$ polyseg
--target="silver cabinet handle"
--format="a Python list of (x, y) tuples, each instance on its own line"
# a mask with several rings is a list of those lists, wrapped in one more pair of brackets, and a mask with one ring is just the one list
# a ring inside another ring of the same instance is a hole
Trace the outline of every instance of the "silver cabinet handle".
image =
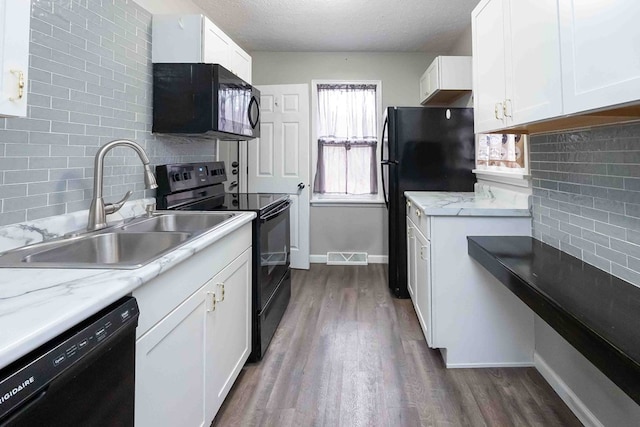
[(503, 109), (504, 117), (512, 117), (512, 114), (509, 112), (512, 110), (511, 107), (511, 100), (509, 99), (505, 99), (505, 100), (503, 103)]
[(422, 260), (427, 260), (427, 258), (425, 258), (424, 252), (427, 247), (425, 246), (421, 246), (420, 251), (420, 256)]
[(494, 112), (495, 114), (495, 118), (498, 120), (503, 120), (504, 118), (504, 108), (505, 110), (504, 104), (503, 102), (499, 102), (495, 104)]
[(208, 291), (207, 294), (207, 299), (208, 303), (207, 312), (211, 312), (215, 311), (216, 307), (216, 299), (215, 292)]
[(216, 287), (221, 288), (221, 299), (216, 299), (216, 302), (219, 303), (224, 301), (225, 297), (225, 288), (224, 283), (218, 283)]
[(421, 216), (421, 212), (418, 208), (418, 210), (416, 210), (416, 215), (419, 219)]
[(413, 227), (408, 227), (407, 230), (407, 235), (410, 239), (412, 236), (411, 232), (413, 229)]
[(409, 209), (411, 206), (411, 201), (409, 200), (407, 200), (406, 205)]
[(10, 97), (10, 101), (14, 101), (21, 100), (24, 96), (25, 81), (24, 76), (24, 72), (20, 70), (15, 69), (11, 69), (10, 72), (18, 77), (18, 98)]

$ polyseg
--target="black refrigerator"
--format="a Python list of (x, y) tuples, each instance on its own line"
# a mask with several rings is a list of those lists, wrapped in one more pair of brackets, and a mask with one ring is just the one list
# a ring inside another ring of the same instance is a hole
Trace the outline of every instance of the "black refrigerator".
[(388, 211), (388, 251), (389, 255), (388, 284), (391, 291), (397, 298), (408, 298), (407, 282), (406, 207), (405, 191), (440, 191), (473, 192), (475, 180), (472, 170), (475, 166), (475, 152), (472, 108), (387, 107), (381, 148), (382, 182), (385, 201)]

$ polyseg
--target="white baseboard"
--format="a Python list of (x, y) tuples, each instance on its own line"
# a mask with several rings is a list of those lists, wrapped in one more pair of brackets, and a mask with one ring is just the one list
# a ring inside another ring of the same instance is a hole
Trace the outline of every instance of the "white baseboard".
[(536, 368), (559, 396), (567, 405), (585, 427), (605, 427), (580, 399), (544, 360), (537, 352), (534, 355), (534, 364)]
[[(388, 264), (388, 256), (384, 255), (368, 255), (368, 263), (373, 264)], [(326, 254), (320, 255), (315, 255), (311, 254), (310, 257), (310, 263), (315, 264), (326, 264), (327, 260)]]
[(522, 362), (508, 363), (501, 362), (497, 363), (458, 363), (460, 364), (452, 363), (446, 363), (446, 368), (449, 369), (480, 368), (512, 368), (533, 367), (534, 365), (530, 362)]

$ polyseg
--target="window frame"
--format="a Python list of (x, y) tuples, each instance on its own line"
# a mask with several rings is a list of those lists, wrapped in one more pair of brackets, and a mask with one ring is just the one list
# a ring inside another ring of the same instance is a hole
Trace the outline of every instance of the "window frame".
[[(524, 141), (524, 169), (514, 169), (510, 170), (506, 168), (492, 166), (478, 165), (478, 158), (480, 134), (475, 134), (475, 153), (476, 163), (475, 167), (472, 171), (478, 180), (488, 181), (520, 187), (531, 188), (530, 161), (530, 150), (529, 135), (525, 134), (521, 134)], [(508, 132), (486, 132), (489, 133), (510, 133)]]
[(383, 121), (382, 98), (382, 80), (333, 80), (320, 79), (311, 81), (311, 154), (310, 158), (311, 186), (311, 198), (310, 203), (313, 205), (363, 205), (372, 204), (376, 205), (383, 204), (381, 170), (380, 159), (378, 158), (376, 164), (377, 170), (378, 192), (374, 195), (340, 195), (332, 194), (328, 195), (315, 193), (313, 191), (317, 168), (318, 136), (318, 85), (327, 84), (343, 84), (350, 85), (367, 84), (376, 86), (376, 117), (378, 133), (378, 139), (375, 154), (379, 156), (379, 148), (382, 141), (382, 125)]

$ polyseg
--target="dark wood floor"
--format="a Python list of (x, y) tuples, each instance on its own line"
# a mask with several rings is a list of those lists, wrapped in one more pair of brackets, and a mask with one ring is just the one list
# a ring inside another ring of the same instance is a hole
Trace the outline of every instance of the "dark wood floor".
[(314, 265), (309, 271), (295, 271), (293, 275), (293, 295), (287, 312), (262, 362), (245, 366), (214, 422), (214, 426), (452, 426), (581, 426), (579, 422), (534, 368), (487, 369), (445, 369), (439, 352), (427, 347), (410, 300), (398, 300), (391, 297), (386, 287), (386, 265), (373, 265), (358, 267)]

